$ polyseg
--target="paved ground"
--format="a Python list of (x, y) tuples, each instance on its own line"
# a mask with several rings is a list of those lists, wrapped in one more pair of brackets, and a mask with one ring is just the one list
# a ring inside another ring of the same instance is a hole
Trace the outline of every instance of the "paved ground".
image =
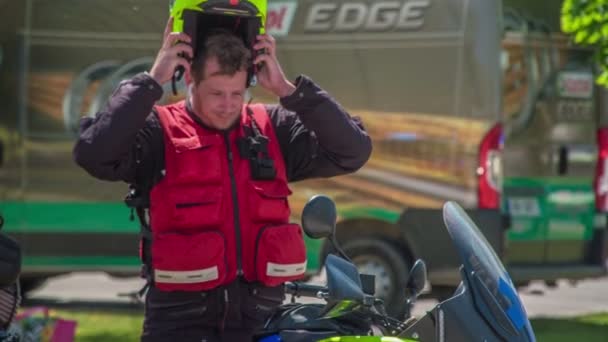
[[(51, 305), (83, 307), (122, 307), (134, 309), (139, 309), (127, 298), (118, 296), (122, 293), (127, 293), (139, 290), (143, 283), (141, 279), (134, 278), (118, 279), (109, 277), (102, 273), (79, 273), (55, 278), (40, 289), (32, 293), (31, 299), (36, 303), (43, 303)], [(596, 312), (608, 312), (608, 278), (582, 281), (573, 287), (568, 281), (559, 281), (556, 288), (548, 288), (541, 284), (533, 284), (519, 292), (528, 313), (532, 317), (548, 316), (546, 317), (570, 316)], [(419, 316), (426, 310), (432, 308), (436, 302), (432, 300), (420, 300), (414, 313)], [(312, 281), (316, 283), (324, 281), (317, 278)]]

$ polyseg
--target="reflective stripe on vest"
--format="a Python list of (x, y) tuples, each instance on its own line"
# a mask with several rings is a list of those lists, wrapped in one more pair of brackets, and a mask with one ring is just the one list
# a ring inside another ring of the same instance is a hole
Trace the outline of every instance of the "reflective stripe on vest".
[(306, 269), (307, 262), (306, 261), (302, 263), (290, 264), (281, 264), (269, 262), (267, 264), (266, 271), (266, 275), (271, 276), (285, 277), (292, 276), (302, 275), (305, 273)]
[(210, 281), (218, 279), (219, 275), (217, 265), (209, 268), (197, 270), (187, 271), (170, 271), (154, 269), (154, 280), (158, 282), (176, 284), (187, 284)]

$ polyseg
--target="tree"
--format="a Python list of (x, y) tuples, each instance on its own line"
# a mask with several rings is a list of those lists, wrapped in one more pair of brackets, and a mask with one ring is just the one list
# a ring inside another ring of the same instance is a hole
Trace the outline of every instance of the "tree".
[(564, 0), (562, 5), (561, 16), (561, 27), (564, 32), (571, 35), (577, 44), (593, 47), (596, 52), (596, 59), (601, 69), (601, 73), (597, 79), (598, 83), (608, 87), (608, 0)]

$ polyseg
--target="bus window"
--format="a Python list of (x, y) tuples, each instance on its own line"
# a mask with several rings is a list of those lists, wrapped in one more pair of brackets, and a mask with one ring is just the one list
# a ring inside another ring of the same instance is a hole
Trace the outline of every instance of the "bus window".
[(526, 115), (530, 107), (529, 103), (538, 81), (538, 65), (530, 46), (529, 38), (530, 22), (517, 11), (511, 8), (505, 8), (503, 16), (503, 23), (505, 35), (503, 41), (503, 51), (506, 56), (503, 78), (503, 119), (507, 133), (511, 128), (513, 121), (521, 121), (520, 115)]
[[(597, 149), (595, 135), (591, 132), (596, 132), (600, 120), (597, 109), (596, 98), (600, 93), (594, 83), (594, 74), (592, 68), (592, 52), (579, 49), (575, 49), (567, 44), (559, 44), (559, 54), (561, 67), (555, 79), (555, 95), (549, 104), (552, 108), (553, 116), (553, 124), (550, 131), (552, 144), (556, 151), (554, 155), (554, 169), (555, 175), (573, 177), (592, 177), (595, 171), (595, 164), (597, 160)], [(560, 161), (565, 167), (559, 167)]]
[(505, 130), (505, 140), (503, 153), (504, 159), (504, 171), (505, 177), (517, 177), (525, 175), (543, 176), (546, 172), (548, 167), (548, 161), (543, 156), (546, 151), (547, 130), (543, 128), (545, 120), (541, 119), (549, 114), (547, 110), (537, 105), (537, 101), (544, 85), (549, 78), (551, 72), (545, 64), (549, 39), (545, 33), (533, 31), (534, 27), (530, 21), (518, 17), (522, 22), (523, 28), (518, 32), (506, 32), (502, 48), (509, 52), (508, 66), (505, 71), (503, 85), (503, 119)]
[(528, 67), (525, 55), (523, 35), (514, 33), (508, 33), (503, 43), (503, 49), (506, 61), (505, 70), (503, 81), (503, 95), (504, 116), (507, 121), (520, 113), (523, 108), (526, 97), (529, 87), (529, 76)]

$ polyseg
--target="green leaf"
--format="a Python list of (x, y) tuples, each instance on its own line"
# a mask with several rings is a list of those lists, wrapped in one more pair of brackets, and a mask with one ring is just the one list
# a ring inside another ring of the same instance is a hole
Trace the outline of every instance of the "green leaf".
[(588, 26), (593, 22), (593, 18), (591, 16), (587, 15), (586, 15), (581, 18), (582, 20), (582, 25), (587, 26)]
[(601, 33), (603, 37), (608, 38), (608, 24), (603, 24), (601, 27)]
[(601, 34), (598, 32), (594, 32), (588, 37), (587, 42), (587, 44), (596, 44), (599, 40), (601, 38)]
[(599, 85), (606, 87), (608, 87), (608, 71), (606, 71), (604, 70), (596, 79), (596, 83)]
[(589, 35), (589, 34), (587, 31), (583, 30), (579, 31), (575, 34), (575, 42), (580, 43), (578, 44), (585, 43), (585, 41)]

